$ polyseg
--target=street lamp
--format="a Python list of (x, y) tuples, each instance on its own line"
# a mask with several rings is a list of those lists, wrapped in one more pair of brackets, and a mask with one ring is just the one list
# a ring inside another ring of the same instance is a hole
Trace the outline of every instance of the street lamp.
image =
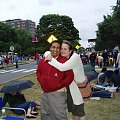
[(38, 43), (38, 41), (37, 36), (33, 35), (32, 38), (32, 43), (35, 43), (35, 61), (36, 59), (36, 43)]
[(12, 52), (11, 57), (12, 65), (13, 63), (13, 57), (14, 53), (13, 55), (14, 47), (15, 46), (10, 46), (10, 51)]

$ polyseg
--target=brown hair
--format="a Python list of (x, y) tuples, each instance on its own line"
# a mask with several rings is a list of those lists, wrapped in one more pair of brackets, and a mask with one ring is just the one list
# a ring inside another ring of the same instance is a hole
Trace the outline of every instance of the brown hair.
[(73, 53), (73, 46), (69, 41), (65, 40), (64, 39), (62, 43), (65, 44), (67, 44), (69, 46), (69, 50), (72, 50), (71, 55), (70, 53), (70, 57), (71, 57)]
[(69, 41), (65, 40), (63, 40), (63, 43), (68, 45), (69, 46), (69, 50), (73, 50), (73, 46)]

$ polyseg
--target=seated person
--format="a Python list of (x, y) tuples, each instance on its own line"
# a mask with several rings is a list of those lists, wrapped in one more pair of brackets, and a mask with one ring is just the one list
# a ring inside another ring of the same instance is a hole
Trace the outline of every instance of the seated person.
[(106, 66), (105, 68), (104, 66), (101, 71), (98, 75), (97, 81), (97, 85), (107, 86), (108, 84), (106, 80), (106, 76), (105, 73), (107, 70)]
[(108, 70), (106, 71), (105, 72), (106, 80), (109, 86), (112, 86), (112, 82), (113, 70)]
[[(36, 118), (35, 115), (39, 114), (33, 110), (35, 110), (37, 106), (40, 106), (40, 103), (36, 101), (30, 102), (31, 101), (26, 101), (25, 97), (24, 96), (21, 92), (12, 92), (10, 93), (5, 93), (3, 99), (3, 106), (5, 106), (8, 101), (9, 106), (13, 108), (13, 107), (16, 108), (21, 108), (25, 109), (27, 113), (26, 112), (26, 117), (29, 118)], [(20, 110), (14, 110), (14, 112), (18, 114), (22, 114), (24, 112)]]
[(117, 91), (119, 89), (120, 85), (120, 77), (119, 70), (115, 70), (112, 77), (112, 82), (114, 85), (114, 87), (118, 87)]

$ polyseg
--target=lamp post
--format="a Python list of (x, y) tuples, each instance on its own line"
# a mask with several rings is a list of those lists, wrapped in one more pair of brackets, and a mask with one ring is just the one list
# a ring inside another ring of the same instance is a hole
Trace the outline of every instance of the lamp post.
[(13, 63), (13, 56), (14, 46), (10, 46), (10, 51), (12, 52), (11, 57), (12, 65)]
[(34, 43), (35, 45), (35, 59), (36, 61), (36, 43), (38, 43), (38, 41), (37, 36), (33, 35), (32, 38), (32, 43)]

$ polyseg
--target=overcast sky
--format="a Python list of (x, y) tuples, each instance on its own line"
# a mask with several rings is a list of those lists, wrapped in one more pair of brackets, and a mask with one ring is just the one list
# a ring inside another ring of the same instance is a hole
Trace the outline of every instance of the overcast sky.
[(96, 34), (97, 26), (96, 24), (103, 21), (103, 15), (107, 15), (112, 13), (111, 6), (112, 6), (116, 5), (116, 1), (118, 0), (0, 0), (0, 21), (2, 21), (10, 19), (21, 19), (25, 20), (28, 19), (33, 21), (36, 22), (36, 26), (38, 24), (39, 20), (43, 15), (52, 14), (66, 15), (72, 18), (74, 25), (79, 31), (80, 37), (83, 40), (91, 39), (92, 38), (96, 38)]

